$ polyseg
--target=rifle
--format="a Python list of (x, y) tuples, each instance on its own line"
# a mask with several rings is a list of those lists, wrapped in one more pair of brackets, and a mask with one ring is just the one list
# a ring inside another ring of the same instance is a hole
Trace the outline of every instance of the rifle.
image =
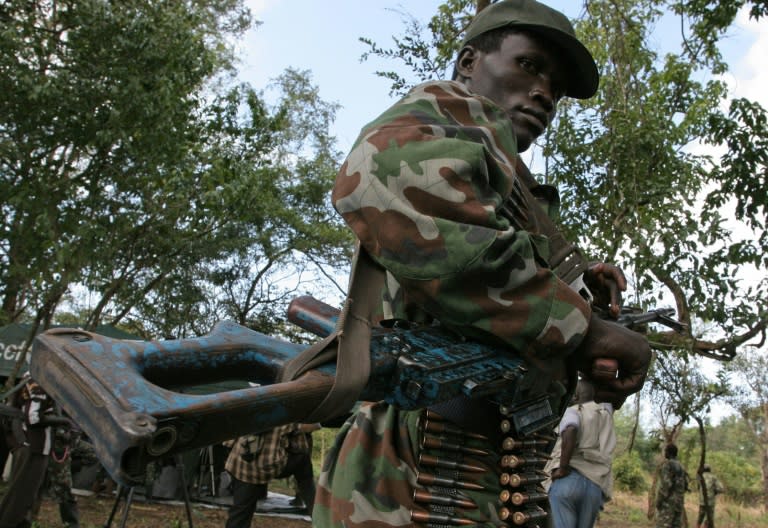
[[(335, 363), (322, 364), (295, 380), (278, 383), (283, 365), (307, 347), (265, 335), (229, 321), (219, 322), (208, 335), (190, 339), (149, 341), (119, 340), (76, 329), (53, 329), (39, 335), (34, 342), (30, 369), (33, 377), (59, 404), (93, 442), (96, 454), (113, 479), (128, 487), (142, 482), (146, 466), (155, 459), (290, 423), (302, 423), (333, 386)], [(402, 322), (373, 328), (370, 348), (372, 372), (359, 401), (386, 401), (402, 409), (419, 409), (463, 395), (471, 398), (489, 397), (511, 409), (511, 420), (521, 437), (556, 423), (567, 403), (568, 395), (551, 395), (548, 379), (504, 349), (468, 340), (439, 326), (415, 326)], [(332, 332), (340, 311), (306, 295), (293, 300), (288, 311), (288, 320), (321, 337)], [(183, 392), (193, 386), (204, 386), (229, 380), (246, 380), (256, 386), (201, 394)], [(339, 415), (348, 414), (352, 409), (339, 409)]]

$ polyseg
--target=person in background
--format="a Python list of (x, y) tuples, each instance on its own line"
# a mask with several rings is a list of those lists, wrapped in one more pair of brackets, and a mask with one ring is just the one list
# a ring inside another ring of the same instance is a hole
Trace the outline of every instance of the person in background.
[(33, 509), (43, 484), (53, 442), (52, 427), (46, 423), (46, 418), (53, 413), (53, 401), (37, 383), (25, 374), (28, 380), (24, 387), (14, 397), (13, 405), (22, 411), (23, 417), (13, 426), (17, 433), (13, 437), (11, 451), (13, 457), (11, 475), (7, 492), (0, 503), (0, 528), (26, 528), (31, 526)]
[(660, 467), (655, 500), (656, 514), (656, 528), (681, 528), (683, 524), (684, 510), (684, 495), (688, 488), (688, 476), (682, 465), (677, 459), (678, 449), (675, 444), (668, 444), (664, 451), (665, 460)]
[(716, 476), (711, 472), (711, 468), (708, 464), (704, 464), (699, 481), (699, 509), (696, 528), (708, 528), (714, 525), (716, 497), (724, 492), (724, 488)]
[(87, 464), (98, 463), (93, 446), (82, 438), (82, 431), (70, 421), (57, 425), (54, 429), (53, 442), (47, 474), (47, 485), (48, 493), (57, 504), (61, 520), (66, 528), (79, 528), (79, 511), (77, 501), (72, 491), (73, 483), (73, 460), (77, 459), (78, 463)]
[(581, 379), (578, 384), (573, 405), (568, 407), (559, 425), (559, 436), (545, 472), (552, 475), (549, 496), (554, 528), (592, 528), (605, 502), (611, 499), (613, 486), (612, 469), (613, 454), (616, 444), (613, 416), (614, 410), (610, 403), (595, 403), (593, 385)]
[(310, 439), (312, 432), (320, 428), (320, 424), (291, 424), (278, 427), (261, 434), (241, 437), (235, 441), (224, 467), (232, 477), (232, 504), (228, 512), (226, 528), (248, 528), (259, 501), (267, 497), (268, 485), (271, 480), (279, 478), (295, 477), (298, 489), (298, 496), (304, 506), (304, 513), (311, 516), (314, 504), (315, 486), (311, 456)]

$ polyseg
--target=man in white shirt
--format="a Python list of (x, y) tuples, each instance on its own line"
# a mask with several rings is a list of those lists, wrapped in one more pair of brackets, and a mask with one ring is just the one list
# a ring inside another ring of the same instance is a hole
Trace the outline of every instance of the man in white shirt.
[(551, 476), (549, 495), (554, 528), (592, 528), (604, 503), (611, 498), (613, 484), (612, 471), (612, 458), (616, 443), (613, 418), (614, 407), (609, 403), (594, 403), (594, 390), (591, 384), (582, 380), (578, 384), (573, 404), (565, 412), (559, 426), (560, 434), (546, 469)]

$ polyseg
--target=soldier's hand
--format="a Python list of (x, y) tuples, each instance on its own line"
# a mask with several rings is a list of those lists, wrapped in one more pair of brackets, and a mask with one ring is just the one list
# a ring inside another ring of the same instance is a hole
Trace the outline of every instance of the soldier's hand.
[(651, 357), (650, 347), (645, 336), (619, 325), (602, 319), (594, 315), (591, 319), (587, 334), (575, 353), (576, 366), (585, 378), (595, 386), (595, 402), (609, 402), (617, 409), (621, 407), (628, 396), (640, 390), (645, 380)]
[(626, 291), (627, 283), (624, 273), (621, 269), (614, 265), (606, 263), (593, 263), (584, 274), (584, 282), (589, 288), (594, 297), (594, 301), (596, 305), (607, 310), (609, 314), (615, 318), (618, 317), (622, 303), (622, 297), (621, 292)]

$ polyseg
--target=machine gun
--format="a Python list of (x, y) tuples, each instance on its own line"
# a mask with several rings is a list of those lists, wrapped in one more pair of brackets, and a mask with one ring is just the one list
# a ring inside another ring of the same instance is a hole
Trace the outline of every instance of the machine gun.
[(684, 332), (688, 326), (674, 318), (675, 310), (671, 308), (667, 308), (655, 309), (645, 312), (632, 308), (623, 308), (616, 322), (621, 325), (633, 329), (637, 329), (641, 326), (651, 323), (658, 323), (668, 327), (677, 332)]
[[(147, 464), (161, 457), (304, 420), (333, 386), (336, 364), (326, 363), (289, 382), (278, 382), (283, 365), (307, 347), (271, 337), (227, 321), (218, 323), (209, 335), (188, 339), (148, 341), (119, 340), (76, 329), (52, 329), (38, 336), (33, 345), (31, 374), (93, 442), (97, 456), (114, 479), (128, 487), (142, 482)], [(489, 397), (510, 408), (510, 417), (518, 433), (523, 436), (556, 422), (568, 399), (562, 394), (552, 398), (548, 379), (504, 349), (466, 340), (442, 327), (395, 324), (373, 328), (371, 340), (371, 374), (359, 401), (386, 401), (404, 409), (419, 409), (463, 395), (471, 398)], [(306, 295), (293, 300), (288, 311), (288, 320), (321, 337), (332, 332), (340, 311)], [(228, 380), (247, 380), (251, 387), (193, 395), (187, 389)], [(340, 416), (352, 410), (339, 409)]]

